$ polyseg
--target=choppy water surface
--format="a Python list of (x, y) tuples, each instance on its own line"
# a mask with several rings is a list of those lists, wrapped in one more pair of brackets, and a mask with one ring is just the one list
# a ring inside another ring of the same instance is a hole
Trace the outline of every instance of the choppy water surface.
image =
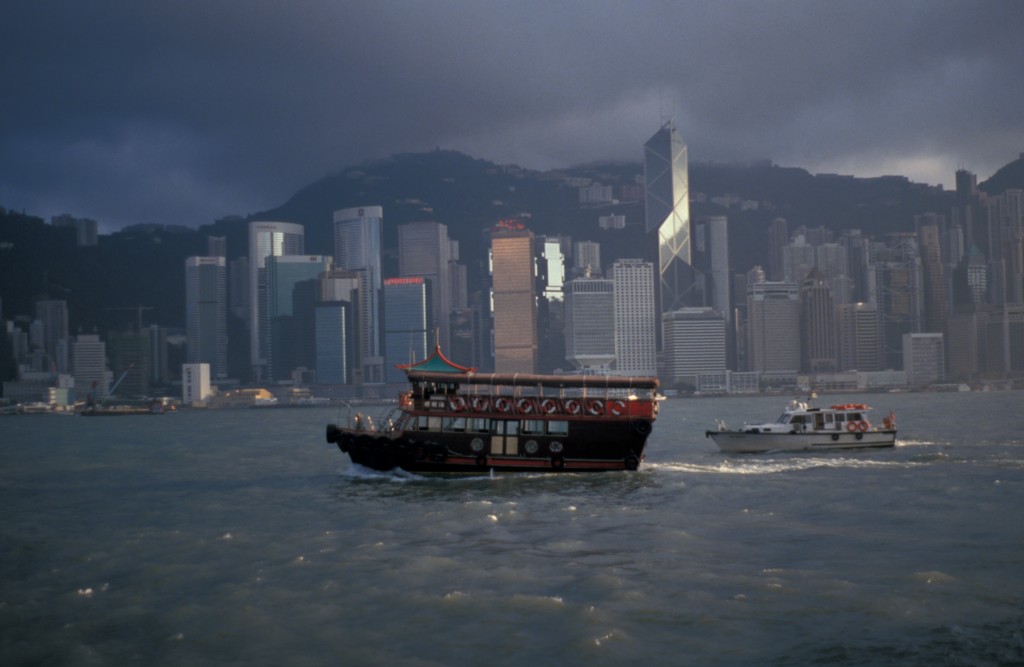
[(778, 398), (673, 400), (663, 403), (643, 468), (637, 473), (436, 478), (355, 469), (323, 436), (324, 425), (339, 416), (329, 409), (198, 412), (112, 419), (38, 416), (0, 418), (0, 664), (7, 665), (292, 665), (519, 665), (523, 664), (804, 665), (1003, 665), (1024, 663), (1024, 393), (839, 396), (896, 411), (903, 439), (896, 449), (803, 454), (723, 456), (702, 433), (720, 417), (733, 424), (776, 417), (782, 406)]

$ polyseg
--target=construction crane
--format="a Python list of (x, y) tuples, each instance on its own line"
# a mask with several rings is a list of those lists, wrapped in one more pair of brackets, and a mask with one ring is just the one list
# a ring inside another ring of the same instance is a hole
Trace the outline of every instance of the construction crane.
[(127, 307), (105, 307), (104, 310), (117, 311), (137, 311), (137, 328), (136, 333), (141, 333), (142, 329), (142, 312), (145, 310), (154, 310), (154, 307), (138, 305), (137, 306)]

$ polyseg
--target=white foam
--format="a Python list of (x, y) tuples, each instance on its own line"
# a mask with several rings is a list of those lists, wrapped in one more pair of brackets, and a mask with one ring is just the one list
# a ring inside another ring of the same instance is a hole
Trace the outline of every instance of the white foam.
[(716, 463), (701, 464), (697, 463), (663, 463), (650, 465), (657, 471), (684, 472), (707, 474), (758, 475), (800, 471), (821, 468), (869, 468), (890, 467), (903, 468), (921, 465), (921, 463), (898, 461), (884, 461), (868, 459), (805, 457), (795, 456), (791, 458), (778, 459), (774, 458), (764, 458), (744, 460), (727, 460)]

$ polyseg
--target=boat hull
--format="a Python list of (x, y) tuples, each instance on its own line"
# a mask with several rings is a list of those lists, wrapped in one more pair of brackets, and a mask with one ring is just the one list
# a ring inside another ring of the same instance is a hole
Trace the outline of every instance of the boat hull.
[(491, 471), (500, 472), (589, 472), (638, 469), (643, 457), (647, 438), (651, 431), (651, 422), (646, 420), (624, 420), (616, 422), (584, 423), (573, 424), (573, 437), (543, 436), (520, 436), (514, 446), (483, 433), (454, 435), (446, 432), (442, 438), (428, 432), (410, 431), (383, 432), (363, 431), (328, 425), (326, 441), (336, 443), (341, 451), (348, 454), (352, 462), (375, 470), (386, 471), (398, 468), (414, 473), (454, 473), (485, 474)]
[(896, 430), (874, 430), (854, 433), (844, 432), (773, 433), (724, 430), (722, 431), (707, 431), (705, 436), (711, 438), (722, 452), (735, 453), (760, 453), (774, 451), (796, 451), (894, 447), (896, 439)]

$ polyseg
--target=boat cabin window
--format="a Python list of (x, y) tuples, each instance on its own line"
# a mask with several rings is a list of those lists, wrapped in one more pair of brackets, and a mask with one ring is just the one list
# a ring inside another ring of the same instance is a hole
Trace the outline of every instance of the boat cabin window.
[(481, 433), (485, 433), (489, 431), (488, 420), (485, 418), (469, 418), (467, 421), (467, 430), (471, 432)]
[(462, 417), (456, 417), (454, 418), (445, 418), (443, 427), (445, 431), (460, 432), (464, 432), (466, 429), (466, 418)]
[(559, 421), (547, 421), (547, 433), (550, 435), (555, 435), (564, 436), (568, 434), (569, 426), (569, 421), (557, 420)]
[(433, 416), (421, 415), (417, 419), (416, 429), (422, 431), (441, 431), (441, 418)]
[(524, 435), (535, 434), (544, 434), (544, 422), (541, 420), (523, 420), (522, 425), (522, 432)]
[(808, 416), (809, 415), (800, 414), (796, 415), (793, 415), (791, 419), (790, 423), (795, 424), (805, 424), (810, 423), (810, 419), (809, 421)]
[(519, 421), (490, 420), (490, 431), (492, 434), (512, 436), (518, 435), (519, 431)]

